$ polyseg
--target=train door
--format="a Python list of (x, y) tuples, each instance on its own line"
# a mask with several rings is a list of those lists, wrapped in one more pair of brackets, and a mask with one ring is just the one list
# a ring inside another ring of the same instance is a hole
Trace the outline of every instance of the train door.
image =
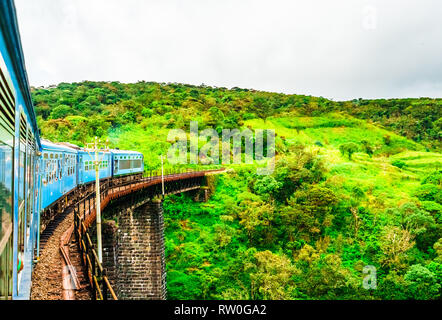
[(41, 198), (42, 176), (42, 168), (43, 168), (41, 159), (42, 159), (41, 153), (37, 149), (37, 145), (35, 151), (34, 163), (35, 167), (34, 176), (34, 210), (35, 226), (35, 237), (36, 241), (34, 255), (38, 260), (39, 254), (40, 232), (40, 214), (41, 202), (42, 198)]
[(25, 212), (26, 219), (24, 240), (25, 242), (25, 251), (27, 248), (30, 235), (30, 229), (32, 220), (33, 206), (33, 162), (34, 142), (34, 138), (31, 131), (29, 126), (27, 126), (27, 132), (26, 155), (26, 174), (25, 178), (26, 184), (26, 214)]

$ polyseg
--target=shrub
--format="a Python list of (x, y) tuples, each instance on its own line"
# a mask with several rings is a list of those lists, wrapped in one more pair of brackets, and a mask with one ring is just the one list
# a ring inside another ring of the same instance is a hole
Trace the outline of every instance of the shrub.
[(392, 165), (401, 169), (406, 166), (406, 163), (404, 161), (398, 160), (396, 160), (391, 163)]
[(344, 157), (347, 153), (349, 160), (352, 160), (352, 156), (355, 152), (359, 151), (359, 149), (358, 145), (352, 142), (348, 143), (346, 143), (339, 146), (339, 150)]
[(435, 171), (430, 174), (422, 180), (422, 184), (430, 184), (441, 185), (442, 183), (442, 170), (438, 170), (436, 171)]
[(442, 189), (437, 186), (433, 184), (423, 184), (416, 190), (415, 195), (419, 200), (424, 201), (434, 201), (440, 204), (442, 201)]
[(391, 144), (391, 139), (390, 135), (386, 135), (383, 137), (384, 143), (385, 145), (390, 146)]
[(409, 298), (418, 300), (422, 300), (437, 299), (441, 285), (437, 283), (437, 279), (436, 275), (425, 267), (419, 264), (411, 266), (407, 272), (404, 278), (407, 286), (407, 291)]

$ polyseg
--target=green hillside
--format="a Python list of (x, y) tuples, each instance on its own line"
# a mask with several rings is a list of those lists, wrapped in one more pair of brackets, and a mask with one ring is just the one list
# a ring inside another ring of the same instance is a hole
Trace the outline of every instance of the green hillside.
[[(276, 133), (276, 169), (270, 176), (256, 176), (256, 165), (228, 165), (226, 173), (209, 179), (209, 188), (215, 192), (207, 203), (197, 203), (185, 195), (166, 198), (164, 205), (165, 219), (168, 299), (441, 299), (442, 247), (441, 218), (442, 208), (441, 99), (358, 100), (343, 102), (298, 95), (287, 95), (235, 88), (231, 89), (175, 84), (140, 83), (132, 84), (83, 82), (76, 84), (62, 84), (51, 89), (34, 89), (33, 95), (43, 136), (54, 141), (67, 141), (82, 145), (94, 137), (109, 138), (113, 147), (144, 152), (147, 170), (158, 169), (160, 163), (159, 156), (168, 151), (167, 135), (170, 129), (180, 128), (188, 131), (190, 121), (199, 121), (199, 129), (214, 128), (218, 131), (229, 128), (274, 129)], [(365, 266), (375, 266), (377, 278), (376, 289), (363, 288)]]

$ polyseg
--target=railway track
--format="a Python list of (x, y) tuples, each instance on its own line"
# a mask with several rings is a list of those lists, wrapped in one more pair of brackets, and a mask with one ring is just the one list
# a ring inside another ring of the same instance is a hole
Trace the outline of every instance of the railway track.
[[(82, 272), (83, 268), (78, 250), (77, 244), (69, 239), (64, 239), (68, 231), (73, 225), (73, 212), (72, 207), (69, 207), (53, 219), (41, 235), (40, 259), (33, 272), (33, 279), (31, 291), (31, 300), (61, 300), (66, 299), (66, 278), (62, 275), (68, 273), (72, 270), (76, 271), (78, 279), (78, 285), (73, 285), (73, 289), (71, 293), (70, 299), (87, 300), (91, 300), (90, 289), (88, 283)], [(70, 262), (69, 268), (66, 268), (66, 253)]]

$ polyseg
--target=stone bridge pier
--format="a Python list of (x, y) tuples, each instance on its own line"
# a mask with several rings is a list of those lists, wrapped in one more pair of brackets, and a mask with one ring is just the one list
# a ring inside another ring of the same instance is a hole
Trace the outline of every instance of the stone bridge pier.
[[(118, 298), (124, 300), (161, 300), (166, 299), (166, 280), (164, 230), (163, 206), (160, 186), (155, 187), (135, 192), (114, 200), (104, 209), (103, 214), (104, 220), (102, 233), (103, 237), (103, 266), (110, 282)], [(197, 177), (180, 183), (169, 184), (165, 191), (165, 195), (181, 193), (185, 192), (190, 194), (195, 201), (207, 201), (209, 195), (206, 177)]]
[(162, 201), (158, 199), (153, 199), (139, 205), (133, 205), (125, 206), (123, 202), (115, 209), (119, 211), (117, 223), (113, 221), (107, 222), (103, 225), (103, 265), (106, 270), (110, 281), (119, 299), (126, 300), (166, 300), (166, 278), (164, 244), (164, 225)]

